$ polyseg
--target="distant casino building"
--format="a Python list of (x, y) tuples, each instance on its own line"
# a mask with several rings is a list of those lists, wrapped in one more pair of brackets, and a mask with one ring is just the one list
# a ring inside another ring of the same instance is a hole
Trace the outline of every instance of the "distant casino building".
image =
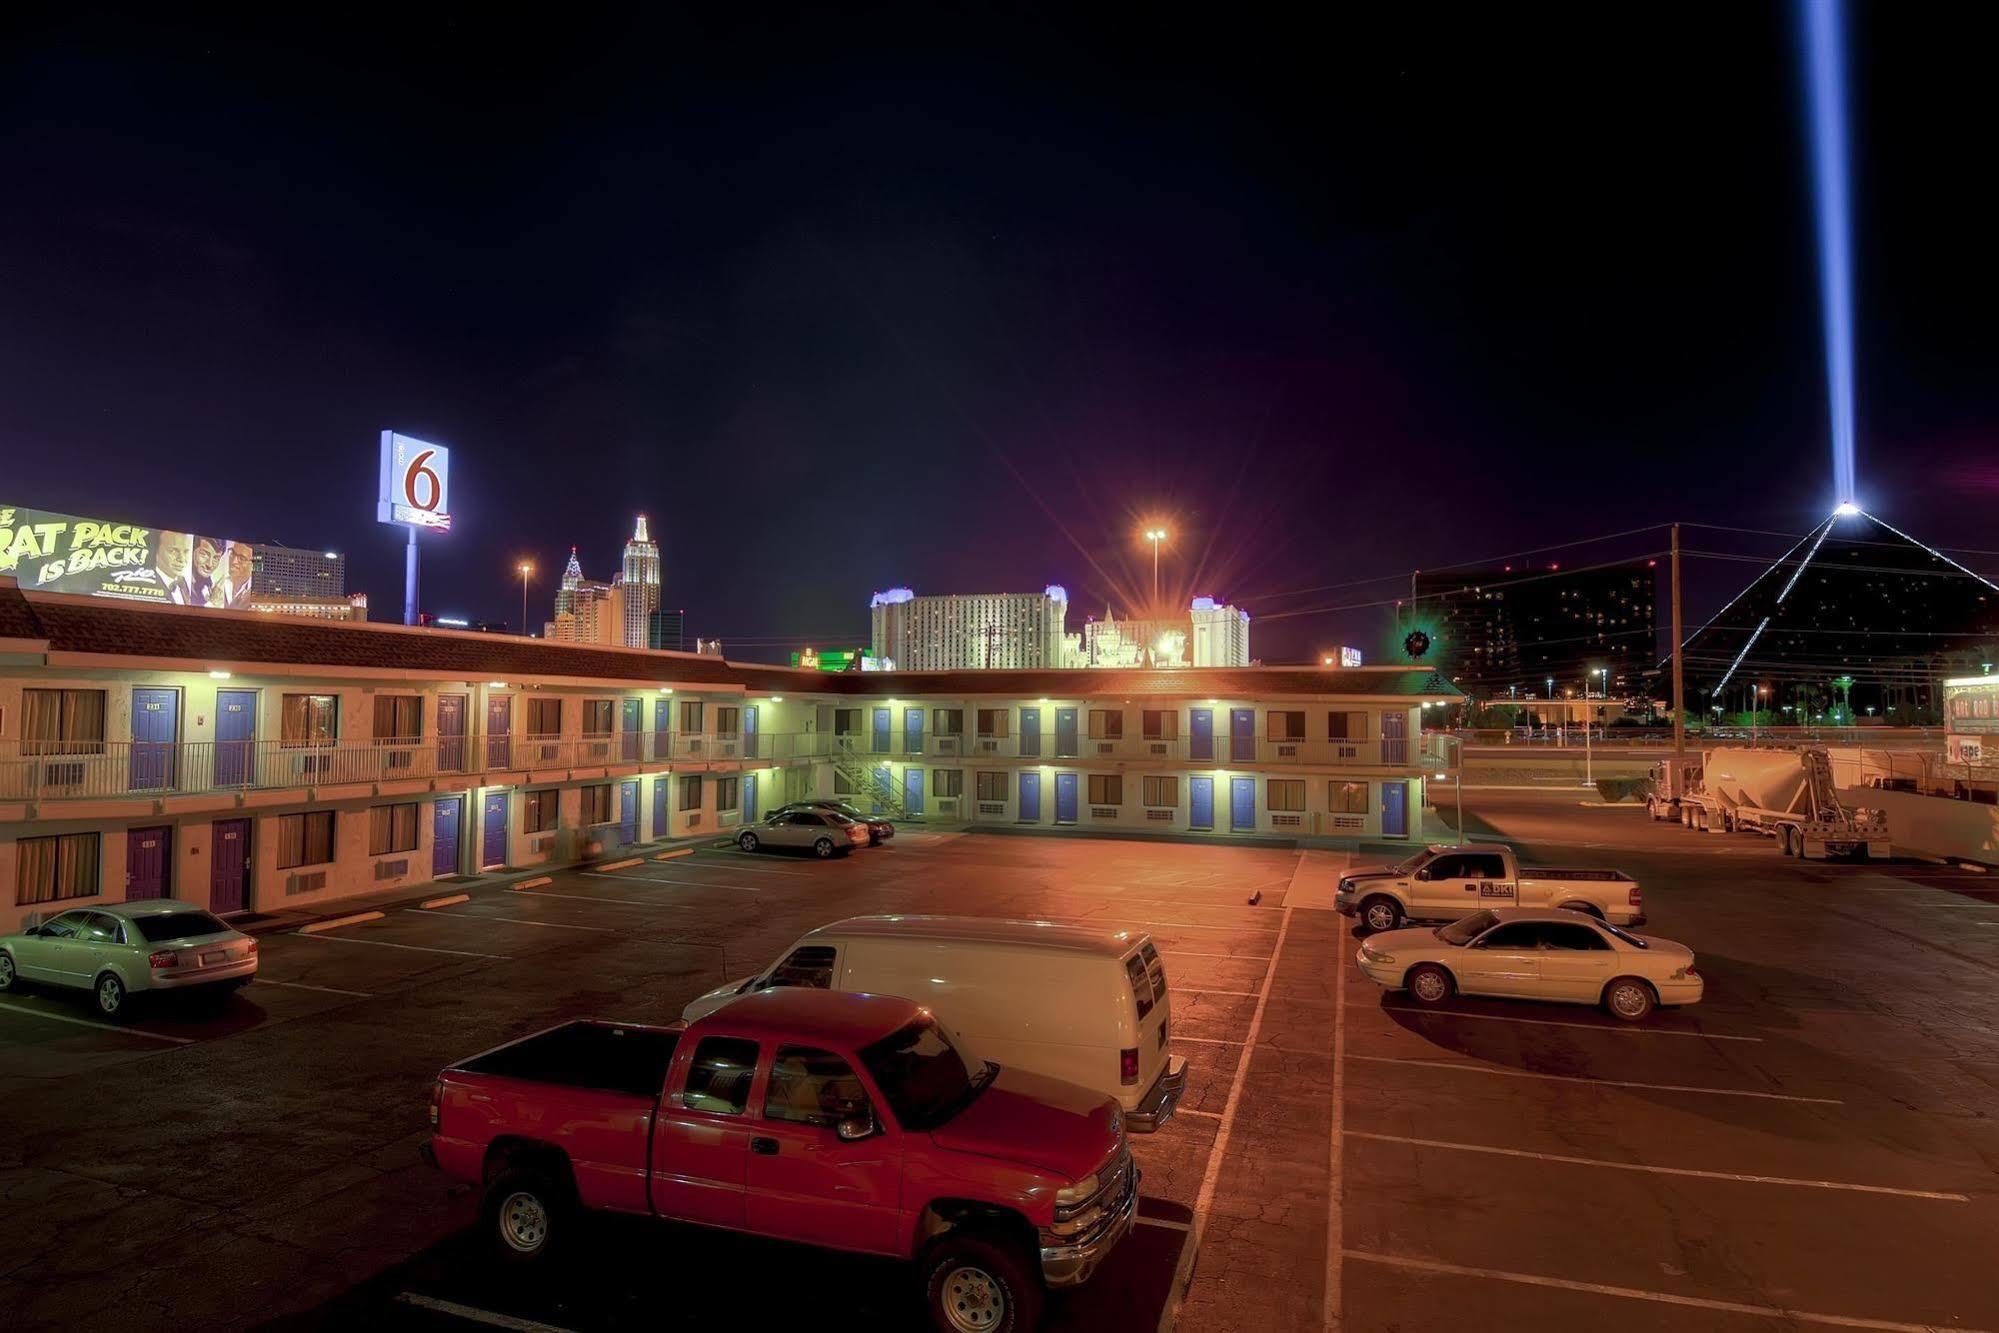
[(684, 651), (684, 609), (656, 610), (648, 614), (645, 647), (658, 650)]
[(340, 553), (298, 549), (261, 543), (254, 546), (254, 569), (253, 586), (259, 599), (275, 600), (300, 598), (345, 601), (346, 557)]
[(871, 600), (872, 656), (889, 659), (900, 670), (1024, 669), (1051, 668), (1078, 664), (1065, 658), (1067, 593), (1060, 585), (1050, 585), (1040, 594), (1012, 593), (918, 596), (905, 587), (875, 594)]
[(1607, 667), (1609, 693), (1638, 688), (1640, 676), (1657, 661), (1656, 569), (1650, 560), (1568, 571), (1555, 567), (1508, 566), (1417, 575), (1412, 621), (1435, 639), (1438, 670), (1467, 694), (1487, 698), (1546, 694), (1551, 679), (1555, 693), (1605, 690), (1605, 678), (1589, 673)]
[(650, 539), (646, 515), (638, 514), (634, 534), (625, 547), (620, 579), (622, 588), (623, 646), (640, 648), (649, 647), (649, 618), (660, 609), (661, 579), (662, 574), (659, 547)]

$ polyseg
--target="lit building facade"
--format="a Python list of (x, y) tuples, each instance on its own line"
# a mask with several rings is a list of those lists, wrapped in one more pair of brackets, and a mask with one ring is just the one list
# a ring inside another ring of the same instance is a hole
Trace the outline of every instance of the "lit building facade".
[(1193, 598), (1186, 618), (1117, 620), (1107, 608), (1104, 619), (1086, 621), (1082, 634), (1084, 664), (1091, 667), (1118, 668), (1247, 667), (1251, 662), (1249, 650), (1249, 613), (1206, 596)]
[(684, 609), (666, 610), (652, 611), (647, 618), (646, 640), (642, 646), (653, 649), (679, 652), (684, 650)]
[(1491, 700), (1545, 694), (1552, 679), (1555, 693), (1609, 690), (1613, 695), (1642, 688), (1641, 678), (1657, 660), (1656, 566), (1649, 560), (1567, 571), (1554, 567), (1505, 567), (1418, 575), (1413, 622), (1437, 640), (1438, 671), (1469, 694)]
[(1060, 585), (1051, 585), (1039, 594), (986, 594), (918, 596), (905, 587), (875, 594), (871, 601), (872, 655), (904, 670), (964, 670), (1057, 668), (1077, 664), (1064, 658), (1067, 594)]
[(634, 534), (625, 547), (620, 578), (623, 625), (621, 642), (627, 647), (642, 648), (650, 646), (650, 617), (660, 609), (662, 569), (659, 547), (650, 539), (646, 514), (638, 514)]
[(346, 558), (340, 553), (299, 549), (267, 544), (255, 544), (253, 548), (253, 588), (260, 599), (287, 599), (344, 600), (347, 595), (345, 586)]
[(252, 595), (247, 609), (260, 613), (339, 621), (367, 621), (369, 604), (365, 592), (345, 596), (324, 598), (305, 595)]
[(0, 579), (0, 930), (87, 903), (170, 894), (225, 913), (279, 910), (488, 870), (564, 864), (659, 840), (722, 835), (783, 801), (840, 794), (899, 816), (960, 826), (1061, 827), (1215, 837), (1325, 836), (1420, 840), (1426, 776), (1437, 766), (1420, 733), (1421, 708), (1458, 696), (1425, 668), (1260, 668), (1092, 672), (1037, 669), (829, 673), (679, 654), (387, 625), (343, 624), (21, 591)]

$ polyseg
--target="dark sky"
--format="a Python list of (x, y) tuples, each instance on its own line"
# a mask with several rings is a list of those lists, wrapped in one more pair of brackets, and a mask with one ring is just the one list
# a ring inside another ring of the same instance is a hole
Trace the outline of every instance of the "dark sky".
[[(575, 543), (591, 576), (609, 577), (634, 511), (646, 509), (665, 551), (667, 602), (743, 656), (865, 632), (869, 592), (1030, 590), (1061, 581), (1082, 611), (1148, 594), (1144, 521), (1165, 516), (1167, 590), (1232, 597), (1259, 614), (1254, 647), (1270, 661), (1371, 638), (1383, 613), (1275, 614), (1373, 599), (1389, 584), (1284, 599), (1276, 594), (1678, 519), (1800, 532), (1831, 505), (1808, 184), (1789, 8), (1722, 4), (1638, 9), (1416, 6), (1301, 25), (1213, 10), (923, 9), (774, 16), (736, 5), (608, 18), (583, 5), (505, 17), (498, 6), (289, 11), (180, 21), (99, 12), (10, 21), (0, 53), (0, 501), (345, 551), (380, 620), (400, 614), (401, 533), (373, 522), (377, 432), (387, 426), (453, 446), (456, 531), (427, 544), (425, 609), (518, 620), (518, 558), (552, 573)], [(1853, 16), (1862, 496), (1869, 509), (1942, 545), (1987, 546), (1999, 478), (1989, 60), (1999, 9), (1879, 5)]]

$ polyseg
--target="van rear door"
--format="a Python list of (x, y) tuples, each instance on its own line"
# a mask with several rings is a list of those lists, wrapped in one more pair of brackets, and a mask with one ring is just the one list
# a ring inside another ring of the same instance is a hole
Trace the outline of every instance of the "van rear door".
[(1150, 939), (1146, 937), (1120, 960), (1135, 1004), (1138, 1032), (1136, 1079), (1128, 1079), (1125, 1055), (1120, 1053), (1120, 1099), (1129, 1106), (1153, 1086), (1165, 1069), (1170, 1028), (1170, 1002), (1164, 965)]

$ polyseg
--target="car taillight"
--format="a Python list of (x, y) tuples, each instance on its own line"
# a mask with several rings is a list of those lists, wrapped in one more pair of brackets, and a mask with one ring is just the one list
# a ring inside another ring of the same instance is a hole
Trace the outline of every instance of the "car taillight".
[(1139, 1079), (1139, 1050), (1135, 1048), (1127, 1048), (1120, 1051), (1120, 1083), (1126, 1085), (1136, 1085)]
[(258, 952), (258, 941), (254, 938), (250, 938), (247, 942), (246, 955), (256, 955)]
[(149, 969), (169, 969), (178, 966), (178, 954), (173, 951), (163, 951), (150, 954), (148, 959)]
[(1628, 891), (1627, 899), (1630, 906), (1635, 907), (1643, 906), (1642, 892), (1639, 886), (1633, 885)]
[(444, 1086), (440, 1079), (433, 1082), (432, 1094), (429, 1107), (429, 1120), (434, 1130), (439, 1126), (441, 1117), (441, 1104), (444, 1092)]

